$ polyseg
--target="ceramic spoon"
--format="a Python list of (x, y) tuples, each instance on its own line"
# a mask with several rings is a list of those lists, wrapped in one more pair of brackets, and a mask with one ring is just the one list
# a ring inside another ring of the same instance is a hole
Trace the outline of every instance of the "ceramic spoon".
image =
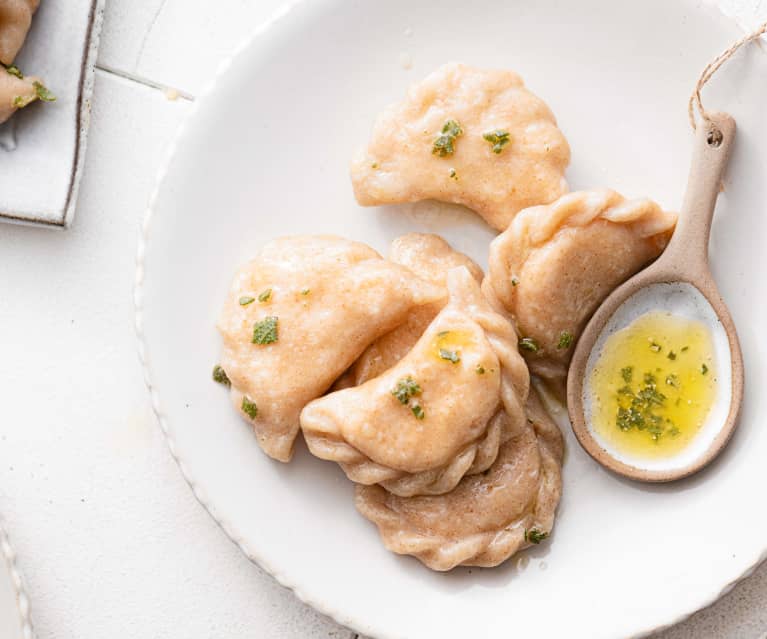
[[(581, 445), (600, 464), (621, 475), (643, 481), (664, 482), (687, 476), (703, 468), (724, 448), (736, 426), (743, 393), (743, 364), (738, 338), (731, 316), (718, 291), (708, 266), (708, 244), (713, 214), (723, 174), (729, 158), (735, 133), (735, 122), (728, 114), (718, 113), (698, 126), (688, 184), (676, 229), (665, 251), (659, 259), (615, 290), (600, 307), (585, 328), (574, 352), (567, 379), (567, 403), (572, 426)], [(667, 460), (630, 461), (599, 440), (589, 423), (590, 407), (586, 380), (595, 363), (604, 340), (611, 334), (652, 309), (692, 315), (706, 324), (712, 335), (719, 368), (718, 396), (707, 422), (687, 449)]]

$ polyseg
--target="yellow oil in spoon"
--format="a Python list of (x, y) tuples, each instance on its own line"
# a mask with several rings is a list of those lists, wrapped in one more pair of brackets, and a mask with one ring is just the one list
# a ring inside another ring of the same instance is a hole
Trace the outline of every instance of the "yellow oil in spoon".
[(708, 329), (703, 323), (660, 311), (644, 314), (606, 340), (589, 378), (592, 425), (598, 436), (616, 450), (635, 457), (654, 458), (673, 456), (690, 443), (702, 426), (715, 400), (717, 372), (715, 362), (713, 341)]

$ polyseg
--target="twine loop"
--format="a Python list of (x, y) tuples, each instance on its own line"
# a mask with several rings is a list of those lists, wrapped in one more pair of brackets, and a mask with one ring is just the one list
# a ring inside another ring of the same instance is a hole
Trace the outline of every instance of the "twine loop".
[[(719, 55), (705, 67), (698, 80), (688, 104), (688, 113), (691, 126), (695, 131), (697, 127), (695, 112), (696, 108), (702, 119), (711, 125), (711, 119), (709, 114), (702, 104), (701, 95), (701, 90), (719, 68), (742, 46), (758, 38), (767, 32), (767, 21), (753, 32), (745, 36), (733, 44)], [(722, 141), (722, 133), (714, 128), (709, 135), (709, 144), (719, 146)]]

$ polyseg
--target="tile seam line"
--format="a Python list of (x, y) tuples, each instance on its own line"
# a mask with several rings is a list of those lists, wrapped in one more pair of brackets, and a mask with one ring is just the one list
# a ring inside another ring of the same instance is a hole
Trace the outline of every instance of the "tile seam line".
[(178, 91), (178, 97), (187, 101), (194, 102), (195, 96), (190, 93), (162, 83), (115, 68), (98, 62), (95, 66), (96, 69), (103, 72), (123, 79), (133, 83), (164, 92), (170, 89)]

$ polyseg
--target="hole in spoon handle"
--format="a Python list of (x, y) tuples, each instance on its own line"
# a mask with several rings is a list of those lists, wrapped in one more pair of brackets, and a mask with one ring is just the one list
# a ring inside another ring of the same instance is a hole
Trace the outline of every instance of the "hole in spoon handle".
[(723, 176), (731, 153), (736, 127), (734, 119), (726, 113), (711, 113), (708, 119), (702, 121), (697, 129), (687, 186), (676, 229), (664, 257), (666, 264), (690, 275), (706, 272), (708, 245), (712, 219)]

